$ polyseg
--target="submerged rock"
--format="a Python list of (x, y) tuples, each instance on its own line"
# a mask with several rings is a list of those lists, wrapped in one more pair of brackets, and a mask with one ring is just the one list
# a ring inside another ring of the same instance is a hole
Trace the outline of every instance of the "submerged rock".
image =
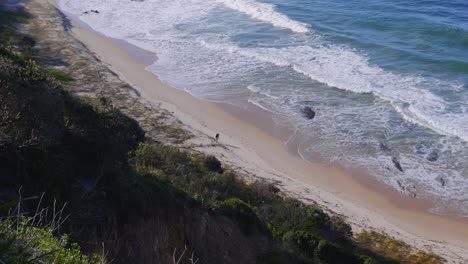
[(438, 160), (439, 156), (439, 155), (438, 151), (434, 151), (436, 150), (433, 151), (429, 154), (428, 155), (426, 158), (428, 161), (434, 162)]
[(379, 142), (379, 145), (380, 149), (386, 152), (390, 152), (391, 150), (391, 148), (384, 142)]
[(400, 163), (396, 157), (392, 157), (392, 161), (394, 165), (399, 171), (403, 172), (403, 169)]
[(314, 118), (316, 114), (314, 110), (312, 110), (312, 108), (307, 106), (307, 107), (302, 108), (302, 112), (304, 116), (308, 119), (312, 119)]
[(446, 186), (447, 182), (444, 178), (440, 177), (436, 178), (436, 180), (440, 182), (441, 186), (444, 187)]

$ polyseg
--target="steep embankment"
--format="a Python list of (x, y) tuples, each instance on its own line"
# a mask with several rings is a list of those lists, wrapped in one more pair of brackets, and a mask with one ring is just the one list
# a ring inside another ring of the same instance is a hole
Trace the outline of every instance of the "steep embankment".
[[(202, 207), (194, 200), (153, 175), (136, 173), (128, 159), (128, 153), (135, 150), (144, 139), (144, 134), (137, 123), (111, 107), (92, 105), (70, 95), (39, 65), (10, 50), (2, 48), (0, 64), (1, 76), (1, 129), (2, 135), (0, 147), (1, 188), (3, 203), (19, 199), (16, 194), (19, 189), (24, 197), (33, 197), (45, 192), (42, 202), (44, 206), (53, 205), (54, 198), (61, 207), (64, 203), (68, 203), (64, 213), (71, 215), (63, 230), (72, 232), (74, 241), (83, 241), (82, 248), (89, 253), (100, 251), (101, 241), (112, 258), (121, 263), (150, 263), (155, 262), (170, 263), (174, 249), (183, 249), (186, 245), (200, 257), (204, 257), (208, 263), (243, 263), (253, 261), (263, 249), (269, 246), (268, 235), (255, 232), (247, 237), (241, 231), (235, 221)], [(32, 200), (24, 203), (22, 210), (26, 213), (32, 211), (38, 201)], [(233, 254), (232, 249), (243, 250), (244, 254)]]

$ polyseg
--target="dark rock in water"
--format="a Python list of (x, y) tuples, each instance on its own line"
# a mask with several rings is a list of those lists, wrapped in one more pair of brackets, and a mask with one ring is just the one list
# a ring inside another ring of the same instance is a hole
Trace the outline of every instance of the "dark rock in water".
[(389, 152), (391, 151), (391, 148), (386, 144), (387, 143), (381, 142), (379, 144), (380, 149), (384, 151)]
[(92, 10), (90, 11), (97, 14), (101, 13), (97, 10)]
[(439, 156), (439, 153), (437, 151), (433, 151), (426, 157), (428, 161), (434, 162), (438, 160)]
[(392, 161), (394, 165), (399, 171), (403, 172), (403, 169), (400, 163), (396, 157), (392, 157)]
[(83, 14), (90, 14), (88, 13), (90, 12), (87, 11), (83, 12)]
[(441, 177), (439, 177), (435, 179), (438, 180), (443, 188), (444, 187), (445, 187), (447, 183), (445, 179)]
[(312, 119), (314, 118), (316, 114), (314, 110), (313, 111), (311, 107), (304, 107), (303, 109), (302, 107), (302, 112), (307, 119)]

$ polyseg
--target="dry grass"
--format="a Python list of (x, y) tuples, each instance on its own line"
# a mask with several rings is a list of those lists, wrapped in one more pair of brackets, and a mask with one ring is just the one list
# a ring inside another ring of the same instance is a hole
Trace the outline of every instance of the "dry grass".
[(368, 249), (377, 254), (388, 258), (397, 260), (402, 263), (407, 264), (438, 264), (445, 263), (444, 259), (431, 253), (415, 249), (404, 242), (396, 239), (390, 236), (372, 231), (363, 231), (355, 236), (358, 244), (367, 249)]
[(189, 131), (184, 129), (179, 126), (170, 124), (161, 124), (161, 125), (157, 127), (159, 128), (159, 132), (164, 134), (169, 140), (175, 144), (180, 144), (189, 139), (193, 136)]

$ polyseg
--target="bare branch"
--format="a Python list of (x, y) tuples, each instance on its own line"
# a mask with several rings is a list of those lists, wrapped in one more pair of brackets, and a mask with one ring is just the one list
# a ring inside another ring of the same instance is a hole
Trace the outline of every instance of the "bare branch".
[(192, 251), (191, 257), (188, 259), (190, 260), (192, 264), (196, 264), (197, 263), (199, 259), (198, 258), (194, 259), (194, 254)]
[(185, 248), (177, 260), (176, 262), (176, 254), (177, 250), (175, 247), (173, 254), (172, 259), (173, 257), (173, 264), (179, 264), (181, 261), (187, 250), (187, 246), (185, 244)]

